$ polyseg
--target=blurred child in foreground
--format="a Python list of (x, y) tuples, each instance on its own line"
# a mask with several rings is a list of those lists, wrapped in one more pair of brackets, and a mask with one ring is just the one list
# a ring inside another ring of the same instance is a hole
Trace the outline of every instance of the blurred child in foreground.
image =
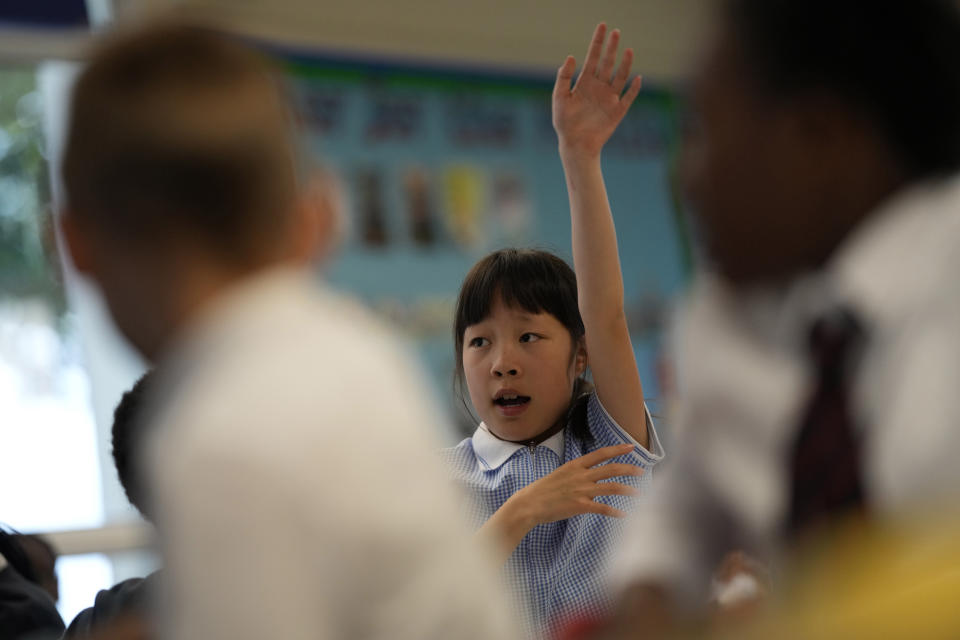
[(309, 180), (299, 172), (288, 105), (274, 70), (259, 56), (226, 37), (185, 26), (160, 25), (112, 37), (97, 50), (75, 86), (64, 165), (67, 204), (61, 222), (74, 264), (99, 284), (118, 328), (161, 372), (146, 404), (152, 437), (144, 446), (145, 479), (161, 542), (165, 572), (164, 638), (231, 639), (512, 637), (512, 624), (483, 547), (471, 543), (456, 514), (453, 494), (431, 454), (437, 416), (417, 360), (362, 308), (315, 282), (307, 262), (329, 225), (329, 211), (317, 210), (303, 192)]

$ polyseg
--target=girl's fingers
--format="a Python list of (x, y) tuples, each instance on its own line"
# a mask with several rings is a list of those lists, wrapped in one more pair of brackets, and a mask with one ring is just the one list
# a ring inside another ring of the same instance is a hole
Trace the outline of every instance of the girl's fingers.
[(634, 449), (633, 445), (628, 444), (603, 447), (572, 461), (579, 466), (587, 468), (593, 467), (609, 459), (630, 453)]
[(627, 514), (623, 511), (606, 504), (594, 501), (591, 501), (590, 505), (586, 508), (585, 513), (594, 513), (615, 518), (624, 518)]
[(603, 42), (606, 34), (606, 23), (599, 23), (596, 28), (589, 46), (581, 77), (595, 75), (598, 63), (601, 55)]
[(630, 496), (634, 496), (640, 494), (637, 488), (619, 483), (611, 482), (595, 483), (592, 493), (592, 497), (613, 495)]
[(602, 82), (610, 82), (620, 38), (620, 30), (614, 29), (611, 33), (601, 62), (599, 66), (599, 70), (597, 76)]
[(554, 96), (562, 95), (570, 92), (572, 79), (575, 69), (575, 60), (573, 56), (568, 56), (558, 71), (554, 89)]
[(640, 76), (636, 76), (631, 83), (625, 94), (620, 100), (620, 107), (624, 113), (631, 105), (639, 93), (642, 85), (642, 79)]
[(624, 463), (611, 463), (591, 469), (588, 476), (591, 481), (596, 481), (615, 477), (628, 476), (639, 476), (643, 474), (644, 470), (639, 465)]
[(618, 96), (622, 92), (626, 84), (633, 58), (633, 50), (629, 48), (624, 51), (622, 59), (617, 71), (617, 73), (612, 82), (612, 88)]

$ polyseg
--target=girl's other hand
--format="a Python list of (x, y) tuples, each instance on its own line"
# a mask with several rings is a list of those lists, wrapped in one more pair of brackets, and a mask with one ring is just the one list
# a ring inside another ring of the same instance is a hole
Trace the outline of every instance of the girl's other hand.
[(594, 513), (611, 517), (624, 517), (624, 512), (608, 505), (594, 500), (597, 496), (612, 495), (632, 496), (638, 493), (637, 489), (617, 482), (600, 482), (615, 477), (640, 476), (644, 470), (637, 465), (625, 463), (601, 464), (610, 459), (630, 453), (634, 445), (617, 445), (600, 449), (566, 463), (548, 475), (532, 483), (514, 494), (507, 502), (518, 514), (531, 528), (536, 525), (564, 519), (581, 514)]

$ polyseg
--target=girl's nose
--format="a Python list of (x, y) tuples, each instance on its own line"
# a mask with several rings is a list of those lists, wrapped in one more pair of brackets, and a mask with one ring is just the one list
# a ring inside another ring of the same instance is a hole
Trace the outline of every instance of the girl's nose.
[(502, 349), (499, 353), (493, 364), (492, 371), (493, 377), (516, 376), (520, 374), (520, 370), (509, 349)]

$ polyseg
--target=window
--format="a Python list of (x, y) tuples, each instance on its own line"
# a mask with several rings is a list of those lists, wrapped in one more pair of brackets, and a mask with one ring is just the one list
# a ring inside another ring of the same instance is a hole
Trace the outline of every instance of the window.
[[(65, 108), (56, 94), (37, 85), (40, 77), (67, 85), (72, 69), (62, 64), (39, 76), (33, 67), (0, 68), (0, 448), (5, 454), (0, 470), (0, 522), (23, 532), (51, 532), (102, 527), (106, 522), (133, 518), (115, 478), (108, 445), (111, 407), (143, 366), (129, 357), (117, 367), (104, 367), (115, 371), (102, 411), (96, 411), (98, 394), (92, 387), (86, 355), (99, 334), (112, 331), (104, 318), (89, 313), (92, 294), (81, 287), (71, 293), (69, 307), (53, 224), (44, 122)], [(67, 624), (80, 609), (92, 605), (96, 590), (109, 587), (117, 579), (143, 574), (154, 567), (150, 555), (140, 552), (132, 561), (129, 552), (112, 556), (93, 553), (60, 557), (57, 567), (61, 586), (60, 610)], [(47, 104), (50, 94), (58, 104)]]

